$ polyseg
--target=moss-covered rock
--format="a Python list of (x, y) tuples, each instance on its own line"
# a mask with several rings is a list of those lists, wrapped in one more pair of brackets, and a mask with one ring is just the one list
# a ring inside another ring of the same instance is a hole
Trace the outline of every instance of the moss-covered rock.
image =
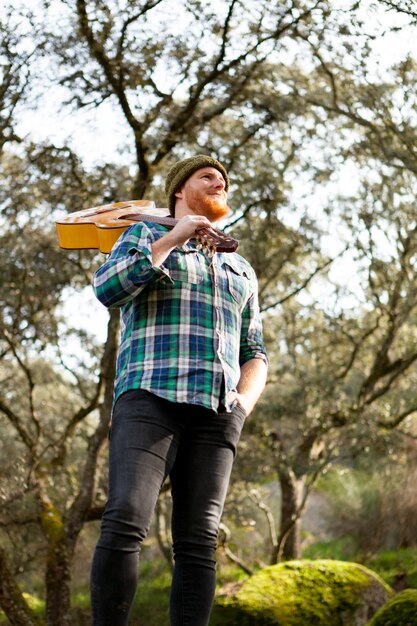
[(417, 626), (417, 590), (413, 589), (408, 589), (401, 592), (391, 599), (383, 606), (369, 623), (368, 626)]
[(365, 626), (380, 607), (384, 605), (392, 594), (390, 587), (374, 572), (356, 563), (327, 560), (303, 560), (288, 562), (267, 568), (248, 579), (234, 596), (226, 600), (221, 600), (216, 604), (210, 626)]

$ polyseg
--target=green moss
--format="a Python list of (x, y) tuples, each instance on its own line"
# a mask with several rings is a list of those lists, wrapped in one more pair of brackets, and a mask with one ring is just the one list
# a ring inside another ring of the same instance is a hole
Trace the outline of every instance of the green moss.
[[(212, 625), (237, 626), (299, 626), (304, 623), (313, 626), (353, 626), (357, 623), (364, 624), (386, 601), (392, 592), (388, 586), (373, 572), (358, 564), (331, 560), (322, 560), (312, 561), (305, 560), (289, 562), (266, 568), (249, 579), (232, 599), (222, 602), (213, 613)], [(360, 621), (356, 622), (358, 614)]]
[(23, 596), (34, 614), (40, 616), (44, 614), (45, 608), (45, 601), (33, 595), (27, 593), (23, 593)]
[(413, 589), (408, 589), (399, 593), (395, 597), (388, 601), (386, 605), (382, 607), (367, 626), (417, 626), (417, 590)]
[(58, 543), (62, 539), (64, 535), (64, 527), (61, 515), (56, 508), (54, 508), (52, 504), (48, 503), (47, 505), (44, 505), (44, 509), (40, 515), (40, 519), (42, 527), (49, 540), (54, 544)]
[[(24, 592), (22, 595), (27, 604), (29, 608), (29, 614), (33, 620), (33, 624), (43, 624), (43, 617), (45, 609), (45, 602), (37, 597), (33, 595)], [(10, 625), (11, 623), (2, 610), (0, 610), (0, 626)]]

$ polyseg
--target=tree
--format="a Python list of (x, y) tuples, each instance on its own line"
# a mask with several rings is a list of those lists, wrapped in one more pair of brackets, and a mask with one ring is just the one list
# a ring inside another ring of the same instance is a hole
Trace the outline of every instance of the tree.
[[(24, 472), (17, 472), (13, 465), (5, 475), (1, 524), (14, 536), (14, 528), (30, 525), (39, 545), (45, 546), (46, 624), (67, 624), (68, 620), (70, 568), (78, 535), (96, 503), (100, 451), (107, 435), (112, 400), (118, 317), (114, 312), (110, 317), (106, 344), (103, 351), (87, 334), (78, 332), (59, 316), (59, 307), (71, 286), (79, 288), (91, 282), (91, 253), (64, 254), (57, 248), (56, 237), (50, 217), (56, 194), (65, 192), (66, 202), (71, 203), (73, 193), (92, 203), (95, 193), (103, 197), (100, 181), (85, 173), (71, 151), (29, 147), (26, 159), (9, 154), (3, 157), (2, 176), (5, 184), (1, 196), (2, 215), (8, 219), (8, 231), (2, 237), (2, 272), (1, 276), (2, 316), (0, 324), (1, 370), (0, 412), (14, 436)], [(21, 618), (23, 599), (17, 604), (7, 589), (18, 589), (6, 568), (1, 583), (2, 606), (14, 624), (29, 623), (30, 610)], [(78, 340), (89, 355), (87, 361), (78, 347)], [(74, 468), (74, 455), (81, 456), (82, 462)], [(59, 179), (59, 187), (50, 183), (55, 177)], [(33, 205), (34, 196), (39, 200)]]
[(14, 18), (12, 10), (10, 6), (0, 18), (0, 65), (2, 72), (0, 78), (0, 156), (3, 151), (5, 144), (12, 142), (20, 142), (21, 138), (15, 133), (15, 116), (16, 110), (26, 99), (34, 59), (40, 51), (29, 42), (28, 29), (30, 22), (30, 16), (28, 15), (28, 23), (25, 28), (20, 20)]
[[(61, 83), (69, 88), (71, 101), (76, 107), (99, 106), (109, 100), (119, 108), (131, 134), (136, 172), (134, 176), (133, 196), (140, 199), (150, 189), (156, 174), (168, 166), (171, 153), (183, 154), (185, 145), (202, 147), (206, 144), (209, 125), (231, 110), (236, 121), (233, 145), (218, 147), (218, 155), (231, 165), (232, 156), (244, 147), (245, 142), (270, 121), (268, 110), (257, 106), (254, 97), (259, 78), (268, 68), (267, 58), (284, 51), (299, 37), (299, 32), (324, 27), (330, 10), (328, 3), (322, 0), (314, 2), (290, 1), (272, 7), (270, 3), (232, 0), (215, 7), (192, 1), (184, 3), (181, 8), (170, 0), (156, 0), (138, 3), (126, 1), (120, 4), (78, 0), (70, 16), (68, 34), (51, 35), (61, 74)], [(175, 23), (171, 19), (171, 12), (180, 11)], [(151, 28), (152, 20), (158, 22), (158, 32)]]
[[(252, 430), (263, 441), (262, 462), (265, 467), (266, 450), (270, 450), (268, 476), (275, 469), (281, 488), (281, 527), (273, 542), (272, 561), (300, 556), (300, 520), (308, 495), (324, 468), (337, 459), (352, 455), (372, 442), (380, 446), (394, 428), (409, 433), (417, 410), (415, 390), (417, 352), (416, 348), (415, 325), (417, 302), (417, 285), (415, 279), (417, 240), (416, 216), (413, 201), (415, 190), (415, 177), (406, 170), (380, 165), (378, 169), (363, 167), (358, 195), (339, 198), (340, 216), (348, 227), (351, 253), (346, 252), (339, 262), (356, 269), (352, 276), (352, 286), (347, 282), (332, 285), (331, 277), (321, 274), (321, 287), (316, 284), (309, 296), (303, 291), (303, 302), (282, 298), (280, 309), (266, 319), (273, 365), (269, 388)], [(338, 204), (332, 201), (332, 212), (336, 212)], [(346, 269), (342, 272), (342, 280), (346, 280)], [(380, 156), (385, 161), (385, 151)], [(262, 258), (262, 248), (258, 252)]]
[[(412, 331), (416, 305), (414, 275), (416, 236), (415, 213), (411, 203), (415, 193), (415, 132), (414, 107), (415, 61), (410, 57), (393, 67), (389, 78), (371, 80), (367, 65), (372, 56), (368, 43), (350, 58), (351, 67), (346, 63), (343, 46), (328, 47), (308, 36), (306, 40), (311, 47), (316, 65), (308, 72), (296, 64), (287, 68), (287, 84), (304, 110), (304, 123), (314, 131), (315, 159), (309, 170), (313, 179), (330, 188), (332, 193), (328, 208), (323, 204), (323, 215), (336, 231), (343, 231), (352, 252), (341, 257), (356, 265), (355, 293), (339, 285), (333, 293), (331, 309), (327, 300), (331, 281), (321, 273), (321, 301), (303, 294), (303, 302), (288, 301), (285, 295), (262, 303), (266, 312), (282, 304), (267, 327), (275, 323), (274, 343), (284, 350), (283, 355), (278, 348), (277, 364), (264, 412), (269, 418), (257, 436), (263, 436), (272, 451), (271, 464), (278, 474), (282, 493), (281, 528), (273, 543), (272, 559), (297, 557), (300, 553), (300, 519), (310, 490), (323, 468), (340, 455), (350, 435), (362, 445), (365, 437), (375, 438), (385, 431), (402, 426), (416, 411), (415, 396), (405, 391), (414, 385), (416, 356)], [(350, 190), (337, 195), (331, 189), (342, 167), (354, 173)], [(275, 114), (273, 95), (267, 84), (261, 92), (273, 118)], [(282, 77), (282, 67), (271, 67), (270, 77)], [(269, 279), (260, 271), (261, 282), (266, 279), (270, 299)], [(258, 247), (258, 259), (269, 254)], [(357, 302), (353, 313), (349, 301)], [(303, 159), (303, 150), (298, 150), (298, 159)], [(316, 265), (323, 270), (325, 259)], [(311, 279), (318, 276), (310, 270)]]

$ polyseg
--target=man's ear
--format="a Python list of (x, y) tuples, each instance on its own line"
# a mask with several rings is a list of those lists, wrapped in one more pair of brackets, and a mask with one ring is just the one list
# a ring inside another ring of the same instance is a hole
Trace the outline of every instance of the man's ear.
[(174, 194), (176, 198), (181, 199), (183, 198), (183, 190), (184, 186), (183, 186), (178, 190)]

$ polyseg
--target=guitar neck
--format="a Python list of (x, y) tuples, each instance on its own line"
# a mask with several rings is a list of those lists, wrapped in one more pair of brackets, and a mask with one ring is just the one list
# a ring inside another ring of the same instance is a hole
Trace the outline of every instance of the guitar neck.
[(167, 227), (171, 229), (177, 224), (179, 220), (175, 218), (168, 216), (162, 216), (151, 214), (142, 213), (140, 214), (125, 214), (119, 217), (122, 219), (130, 220), (135, 222), (148, 221), (162, 225)]
[[(203, 240), (207, 246), (220, 252), (225, 252), (227, 253), (236, 251), (238, 245), (238, 241), (226, 235), (221, 231), (211, 226), (210, 227), (199, 229), (196, 234), (197, 239), (203, 239)], [(172, 230), (179, 220), (170, 216), (164, 216), (142, 213), (140, 214), (128, 214), (120, 216), (120, 219), (125, 219), (137, 222), (144, 221), (150, 221), (167, 227)]]

